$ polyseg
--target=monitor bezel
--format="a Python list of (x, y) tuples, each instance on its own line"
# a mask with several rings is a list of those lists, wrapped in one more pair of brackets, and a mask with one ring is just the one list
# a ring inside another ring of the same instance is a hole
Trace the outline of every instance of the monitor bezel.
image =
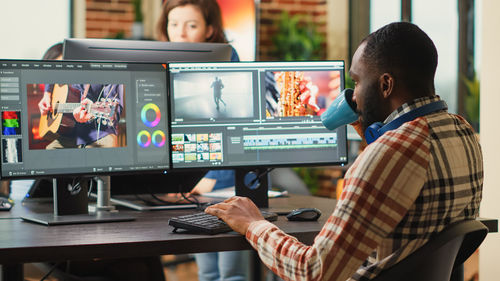
[[(83, 178), (99, 176), (129, 175), (146, 174), (165, 174), (173, 172), (170, 162), (171, 153), (168, 151), (169, 162), (167, 168), (149, 169), (140, 170), (112, 171), (81, 172), (73, 173), (30, 174), (15, 176), (2, 176), (2, 172), (4, 163), (0, 163), (0, 179), (3, 180), (32, 179), (41, 179), (45, 178), (47, 179), (61, 177), (81, 177)], [(165, 63), (157, 62), (117, 61), (89, 61), (67, 60), (43, 60), (21, 59), (0, 59), (0, 69), (4, 69), (1, 66), (2, 63), (48, 63), (53, 64), (64, 63), (82, 63), (86, 64), (97, 63), (101, 64), (106, 63), (120, 63), (130, 65), (130, 64), (137, 65), (160, 65), (164, 70), (167, 90), (165, 94), (167, 99), (166, 103), (168, 111), (170, 111), (170, 103), (169, 105), (170, 98), (168, 95), (168, 68)], [(170, 123), (170, 113), (166, 113), (167, 117), (166, 119), (167, 125), (166, 143), (170, 144), (170, 132), (171, 128)], [(170, 146), (165, 148), (170, 151)], [(0, 150), (0, 155), (3, 153)]]
[[(232, 53), (232, 46), (228, 43), (208, 43), (179, 42), (140, 40), (104, 39), (76, 38), (66, 38), (63, 42), (63, 60), (81, 61), (80, 60), (86, 61), (90, 60), (95, 61), (114, 61), (164, 63), (171, 62), (194, 61), (212, 61), (216, 62), (223, 61), (230, 61)], [(168, 57), (168, 54), (182, 57), (178, 59), (163, 60), (163, 57)], [(202, 60), (197, 57), (207, 57)], [(152, 57), (146, 59), (144, 55)]]
[[(250, 169), (267, 168), (294, 167), (314, 167), (337, 166), (345, 166), (349, 163), (348, 150), (347, 127), (345, 124), (335, 130), (343, 130), (343, 132), (346, 137), (345, 154), (346, 156), (345, 161), (319, 162), (313, 163), (308, 162), (282, 163), (278, 164), (260, 163), (252, 165), (247, 164), (243, 165), (228, 165), (206, 166), (180, 167), (174, 167), (173, 159), (172, 155), (173, 153), (171, 148), (172, 144), (170, 141), (169, 145), (170, 157), (169, 156), (170, 164), (170, 168), (173, 170), (185, 171), (184, 170), (204, 169), (215, 170), (240, 169), (246, 170)], [(343, 60), (326, 60), (316, 61), (311, 60), (307, 61), (252, 61), (230, 62), (175, 62), (167, 63), (167, 82), (169, 101), (170, 115), (169, 113), (170, 131), (170, 136), (172, 133), (172, 124), (171, 124), (173, 116), (172, 106), (171, 79), (170, 65), (175, 64), (188, 64), (192, 65), (201, 64), (249, 64), (264, 64), (269, 63), (274, 64), (284, 64), (305, 63), (335, 63), (342, 62), (344, 66), (342, 76), (344, 77), (341, 81), (341, 90), (345, 89), (345, 61)]]

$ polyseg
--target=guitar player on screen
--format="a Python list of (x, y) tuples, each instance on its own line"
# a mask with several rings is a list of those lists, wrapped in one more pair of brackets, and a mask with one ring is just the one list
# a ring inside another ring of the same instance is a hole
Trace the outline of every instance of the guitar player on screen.
[(118, 147), (118, 136), (117, 125), (123, 109), (124, 88), (122, 84), (45, 84), (44, 94), (38, 105), (41, 115), (40, 119), (39, 132), (40, 136), (51, 141), (44, 149), (77, 148), (106, 147)]

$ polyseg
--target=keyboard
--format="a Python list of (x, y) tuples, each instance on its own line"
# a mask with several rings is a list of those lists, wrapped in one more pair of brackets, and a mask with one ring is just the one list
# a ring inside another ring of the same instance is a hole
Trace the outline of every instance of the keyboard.
[[(174, 233), (179, 229), (184, 229), (193, 232), (208, 234), (216, 234), (220, 233), (229, 232), (233, 230), (223, 221), (212, 215), (202, 212), (193, 214), (176, 217), (169, 219), (168, 224), (174, 227)], [(275, 213), (265, 211), (261, 211), (261, 213), (266, 220), (271, 221), (276, 221), (279, 216)]]

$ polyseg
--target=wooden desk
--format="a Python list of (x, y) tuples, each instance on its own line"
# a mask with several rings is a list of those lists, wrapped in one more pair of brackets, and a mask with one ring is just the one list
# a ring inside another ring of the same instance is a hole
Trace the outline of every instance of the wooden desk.
[[(168, 218), (195, 212), (195, 210), (178, 210), (139, 212), (120, 209), (120, 213), (136, 216), (136, 221), (124, 222), (73, 225), (47, 226), (22, 221), (19, 217), (30, 212), (49, 212), (53, 204), (25, 203), (18, 202), (10, 212), (0, 213), (0, 263), (7, 268), (15, 268), (17, 264), (36, 262), (100, 258), (120, 258), (218, 251), (252, 249), (243, 236), (234, 232), (216, 235), (188, 234), (180, 234), (172, 233), (173, 228), (167, 224)], [(331, 199), (316, 197), (295, 195), (290, 197), (270, 199), (270, 210), (289, 210), (300, 207), (315, 206), (325, 214), (316, 222), (289, 222), (282, 216), (274, 223), (288, 233), (295, 236), (304, 243), (311, 244), (335, 206), (336, 201)]]
[[(176, 210), (141, 212), (123, 210), (119, 212), (136, 216), (136, 221), (127, 222), (53, 226), (49, 227), (37, 224), (22, 221), (19, 217), (29, 212), (48, 212), (52, 208), (51, 204), (27, 203), (17, 203), (10, 212), (0, 213), (0, 263), (8, 268), (24, 263), (99, 258), (120, 258), (218, 251), (252, 249), (244, 237), (233, 232), (215, 235), (189, 234), (180, 234), (172, 233), (173, 228), (166, 223), (170, 217), (187, 214), (196, 210)], [(324, 215), (316, 222), (289, 222), (282, 215), (275, 223), (278, 227), (307, 244), (312, 244), (315, 237), (334, 209), (336, 201), (332, 199), (308, 196), (294, 195), (290, 197), (270, 199), (270, 210), (289, 210), (300, 207), (313, 206), (321, 210)], [(498, 223), (497, 219), (483, 219), (491, 231), (497, 231)]]

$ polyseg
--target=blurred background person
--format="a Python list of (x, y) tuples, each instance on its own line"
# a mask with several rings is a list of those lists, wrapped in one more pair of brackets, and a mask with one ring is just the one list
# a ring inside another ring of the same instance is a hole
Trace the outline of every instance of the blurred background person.
[[(216, 0), (168, 0), (163, 3), (162, 13), (157, 24), (158, 39), (161, 41), (198, 43), (206, 42), (215, 43), (229, 43), (224, 33), (220, 8)], [(219, 252), (195, 254), (195, 258), (198, 266), (199, 281), (228, 280), (233, 281), (246, 280), (246, 269), (248, 262), (248, 251), (229, 251), (227, 252)], [(222, 188), (234, 186), (234, 170), (214, 170), (208, 172), (204, 177), (195, 187), (191, 193), (198, 194)], [(239, 56), (233, 47), (232, 50), (231, 61), (239, 61)]]

